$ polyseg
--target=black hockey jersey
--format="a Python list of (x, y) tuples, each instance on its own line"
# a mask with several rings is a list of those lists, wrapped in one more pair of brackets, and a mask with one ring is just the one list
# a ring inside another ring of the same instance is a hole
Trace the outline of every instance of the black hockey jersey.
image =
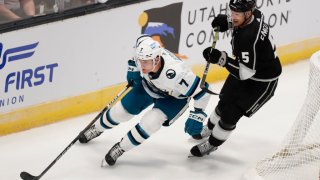
[(226, 67), (229, 72), (236, 77), (241, 80), (251, 79), (257, 81), (271, 81), (277, 79), (280, 74), (282, 70), (280, 62), (276, 52), (276, 47), (273, 42), (273, 38), (270, 32), (269, 26), (264, 21), (264, 15), (258, 10), (254, 10), (254, 18), (252, 22), (241, 28), (236, 26), (233, 31), (231, 44), (232, 44), (233, 55), (235, 56), (235, 59), (229, 58)]

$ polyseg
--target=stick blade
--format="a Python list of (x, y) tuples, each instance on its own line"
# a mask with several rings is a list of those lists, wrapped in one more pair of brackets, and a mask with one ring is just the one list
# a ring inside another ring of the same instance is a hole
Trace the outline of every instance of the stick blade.
[(37, 177), (30, 174), (24, 171), (20, 173), (20, 177), (24, 180), (37, 180), (40, 178), (37, 178)]

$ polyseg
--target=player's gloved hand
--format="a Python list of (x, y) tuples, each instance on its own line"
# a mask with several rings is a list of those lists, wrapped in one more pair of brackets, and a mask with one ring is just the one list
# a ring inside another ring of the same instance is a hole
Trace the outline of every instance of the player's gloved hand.
[(132, 83), (133, 88), (134, 87), (140, 85), (142, 81), (142, 77), (140, 75), (140, 71), (138, 69), (134, 60), (128, 60), (128, 64), (127, 79), (128, 83)]
[(216, 17), (215, 17), (211, 24), (212, 28), (216, 28), (219, 27), (219, 32), (223, 32), (227, 31), (231, 26), (232, 28), (232, 22), (228, 19), (227, 15), (221, 14), (220, 14)]
[(207, 47), (203, 52), (203, 56), (206, 60), (207, 61), (214, 64), (218, 64), (220, 66), (224, 67), (227, 61), (227, 53), (223, 51), (220, 51), (216, 49), (211, 47)]
[(194, 111), (190, 111), (189, 117), (186, 122), (185, 125), (185, 132), (192, 136), (199, 135), (201, 132), (203, 128), (203, 121), (206, 119), (207, 115), (203, 110), (197, 108), (196, 107)]

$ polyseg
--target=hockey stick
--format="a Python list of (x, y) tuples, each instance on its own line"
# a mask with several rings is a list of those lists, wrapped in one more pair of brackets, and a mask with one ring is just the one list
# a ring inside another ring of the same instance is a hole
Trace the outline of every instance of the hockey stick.
[[(207, 62), (203, 75), (201, 80), (200, 87), (201, 89), (210, 94), (216, 95), (220, 95), (217, 93), (213, 92), (207, 88), (205, 84), (206, 84), (206, 81), (205, 81), (209, 70), (210, 64), (211, 63)], [(214, 38), (212, 44), (212, 48), (215, 48), (217, 42), (219, 38), (219, 27), (214, 30), (215, 31)]]
[(56, 158), (40, 175), (36, 176), (34, 176), (24, 171), (20, 173), (20, 177), (24, 180), (38, 180), (54, 165), (71, 147), (75, 142), (77, 142), (81, 134), (82, 134), (92, 126), (99, 118), (102, 115), (108, 110), (109, 110), (116, 100), (124, 94), (132, 85), (132, 83), (128, 83), (124, 89), (105, 107), (86, 127), (83, 131), (81, 131), (77, 137), (59, 154)]

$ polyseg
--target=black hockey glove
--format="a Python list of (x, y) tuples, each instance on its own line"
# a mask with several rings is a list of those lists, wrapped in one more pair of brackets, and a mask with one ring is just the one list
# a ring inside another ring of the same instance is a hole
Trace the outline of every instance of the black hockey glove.
[(226, 31), (231, 27), (232, 27), (232, 22), (229, 21), (227, 15), (220, 14), (216, 17), (215, 17), (211, 24), (213, 29), (214, 28), (215, 28), (219, 27), (219, 31), (221, 32), (225, 32)]
[(220, 66), (224, 67), (227, 61), (227, 53), (223, 51), (220, 51), (211, 47), (206, 48), (203, 52), (203, 56), (206, 60), (207, 61), (214, 64), (218, 64)]
[(142, 79), (141, 75), (140, 77), (140, 72), (137, 67), (135, 61), (131, 60), (128, 60), (128, 64), (127, 79), (128, 83), (132, 83), (132, 85), (133, 87), (141, 85)]

